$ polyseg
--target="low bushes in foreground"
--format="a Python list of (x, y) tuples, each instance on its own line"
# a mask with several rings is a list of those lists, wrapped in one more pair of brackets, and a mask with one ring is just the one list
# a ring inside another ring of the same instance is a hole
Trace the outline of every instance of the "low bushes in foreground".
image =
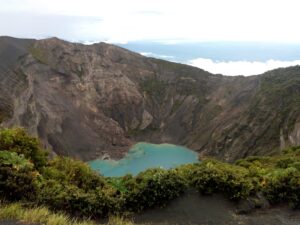
[(27, 135), (24, 130), (15, 129), (13, 130), (0, 130), (0, 198), (10, 201), (21, 200), (29, 203), (48, 207), (53, 210), (63, 211), (76, 216), (82, 216), (95, 218), (104, 217), (114, 214), (123, 214), (129, 212), (137, 212), (155, 206), (163, 206), (189, 188), (194, 188), (202, 194), (224, 193), (229, 199), (237, 200), (261, 193), (272, 203), (286, 202), (295, 208), (300, 208), (300, 153), (299, 148), (293, 148), (286, 150), (284, 154), (272, 157), (249, 157), (238, 161), (234, 164), (223, 163), (215, 160), (207, 159), (200, 163), (185, 165), (172, 170), (156, 169), (149, 169), (134, 177), (130, 175), (119, 178), (106, 178), (95, 172), (85, 163), (68, 158), (60, 157), (48, 160), (44, 151), (40, 146), (38, 140)]
[(41, 150), (40, 144), (38, 139), (30, 136), (26, 133), (24, 129), (20, 128), (15, 128), (13, 129), (0, 129), (0, 151), (5, 150), (17, 153), (19, 155), (23, 155), (26, 159), (30, 160), (37, 169), (44, 167), (48, 161), (47, 156), (48, 155), (46, 151), (42, 149)]
[(267, 199), (273, 204), (280, 203), (289, 203), (291, 207), (296, 208), (300, 208), (300, 147), (291, 147), (283, 151), (283, 154), (270, 157), (249, 157), (245, 159), (239, 160), (235, 163), (248, 169), (250, 173), (250, 177), (253, 182), (257, 182), (258, 186), (258, 191), (262, 192)]
[[(100, 224), (94, 221), (87, 219), (83, 220), (79, 220), (72, 218), (67, 215), (63, 213), (57, 213), (51, 212), (48, 208), (44, 207), (31, 207), (27, 206), (27, 207), (20, 203), (3, 204), (3, 202), (0, 206), (0, 220), (15, 220), (27, 223), (32, 224), (40, 223), (46, 225), (95, 225)], [(107, 223), (101, 225), (135, 225), (129, 220), (127, 220), (121, 217), (110, 217)]]
[(198, 190), (202, 194), (224, 193), (230, 199), (235, 200), (248, 197), (252, 194), (256, 192), (256, 187), (254, 183), (249, 177), (249, 171), (242, 167), (219, 162), (214, 160), (207, 160), (197, 166), (194, 166), (189, 174), (190, 185)]
[(78, 160), (74, 160), (69, 158), (63, 157), (57, 157), (49, 161), (47, 166), (43, 168), (43, 177), (48, 180), (52, 180), (51, 179), (63, 184), (71, 184), (85, 191), (95, 190), (97, 188), (103, 188), (106, 183), (105, 178), (100, 175), (95, 171), (93, 170), (83, 162)]
[(73, 215), (78, 216), (91, 217), (95, 218), (104, 217), (108, 216), (108, 215), (119, 211), (118, 203), (119, 203), (118, 199), (113, 193), (109, 191), (109, 187), (105, 189), (98, 188), (92, 191), (85, 191), (72, 184), (63, 185), (60, 183), (53, 180), (47, 180), (42, 183), (39, 189), (39, 194), (37, 195), (36, 202), (41, 205), (46, 205), (54, 210), (64, 211), (68, 212)]
[(262, 189), (264, 193), (268, 200), (272, 203), (276, 203), (287, 202), (294, 208), (300, 208), (300, 172), (298, 169), (291, 167), (284, 169), (277, 169), (268, 174), (265, 179), (265, 184), (263, 189)]
[(155, 168), (157, 169), (150, 169), (140, 173), (136, 177), (128, 176), (120, 179), (123, 184), (123, 189), (121, 194), (124, 199), (123, 210), (134, 211), (138, 211), (155, 206), (155, 205), (162, 206), (166, 205), (169, 201), (179, 196), (186, 188), (186, 184), (181, 176), (174, 170), (167, 170), (161, 169)]
[(37, 189), (35, 183), (39, 174), (35, 169), (34, 171), (34, 166), (29, 160), (25, 159), (23, 155), (19, 155), (14, 152), (6, 151), (1, 151), (0, 154), (0, 195), (10, 200), (20, 200), (25, 199), (29, 200), (34, 198), (37, 192)]

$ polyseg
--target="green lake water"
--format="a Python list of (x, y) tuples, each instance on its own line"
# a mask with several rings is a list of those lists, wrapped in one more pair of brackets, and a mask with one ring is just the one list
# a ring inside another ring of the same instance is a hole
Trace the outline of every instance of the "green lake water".
[(149, 168), (158, 168), (158, 167), (167, 169), (172, 168), (184, 164), (193, 163), (198, 162), (198, 157), (197, 153), (184, 147), (170, 144), (153, 144), (141, 142), (136, 144), (131, 148), (126, 156), (122, 159), (118, 161), (112, 160), (98, 160), (90, 161), (89, 164), (91, 168), (99, 172), (103, 175), (113, 177), (123, 176), (127, 174), (137, 175), (138, 173), (143, 171)]

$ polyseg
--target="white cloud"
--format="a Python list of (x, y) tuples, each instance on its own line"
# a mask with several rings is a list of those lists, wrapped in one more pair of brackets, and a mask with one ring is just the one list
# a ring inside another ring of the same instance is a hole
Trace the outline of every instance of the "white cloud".
[(208, 71), (212, 73), (227, 75), (246, 75), (244, 76), (253, 75), (258, 75), (270, 70), (282, 67), (287, 67), (291, 66), (300, 65), (300, 60), (288, 61), (283, 61), (275, 60), (271, 59), (264, 62), (254, 61), (214, 61), (210, 59), (201, 58), (197, 58), (188, 62), (188, 64)]
[[(288, 42), (300, 42), (300, 29), (298, 29), (300, 1), (296, 0), (186, 0), (117, 0), (0, 0), (0, 21), (7, 21), (11, 24), (9, 29), (15, 31), (9, 33), (18, 36), (33, 36), (39, 37), (40, 33), (44, 34), (48, 26), (52, 27), (58, 25), (56, 21), (49, 20), (44, 23), (44, 28), (34, 26), (34, 21), (26, 23), (22, 22), (24, 13), (29, 13), (39, 20), (39, 15), (44, 14), (50, 17), (62, 16), (73, 16), (78, 18), (89, 17), (102, 18), (97, 20), (86, 23), (75, 21), (75, 27), (72, 22), (70, 27), (66, 28), (72, 37), (79, 40), (88, 40), (118, 42), (124, 43), (129, 41), (144, 40), (162, 40), (168, 42), (168, 40), (209, 41), (265, 41)], [(6, 35), (8, 28), (0, 24), (0, 35)], [(57, 35), (55, 31), (50, 30), (45, 36)], [(19, 14), (12, 18), (7, 18), (8, 13)], [(24, 24), (27, 29), (20, 29)], [(26, 30), (32, 31), (27, 35)]]
[(140, 52), (141, 55), (148, 57), (153, 57), (158, 58), (171, 60), (175, 58), (174, 56), (166, 55), (157, 54), (150, 52)]
[[(96, 41), (92, 41), (86, 40), (87, 41), (83, 41), (82, 44), (87, 45), (92, 45), (99, 42)], [(75, 42), (75, 41), (74, 40), (74, 42)]]

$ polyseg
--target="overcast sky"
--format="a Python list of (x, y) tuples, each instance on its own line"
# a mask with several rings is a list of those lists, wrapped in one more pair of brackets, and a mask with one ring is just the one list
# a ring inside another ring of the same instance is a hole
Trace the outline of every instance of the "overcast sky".
[(280, 42), (300, 42), (300, 31), (299, 27), (300, 15), (300, 0), (294, 0), (175, 0), (0, 0), (0, 35), (34, 38), (43, 38), (51, 36), (55, 36), (72, 41), (107, 41), (117, 43), (125, 43), (129, 41), (144, 40), (152, 40), (170, 43), (181, 41), (257, 41)]
[[(74, 42), (90, 43), (103, 41), (117, 44), (136, 43), (140, 41), (148, 41), (166, 45), (182, 43), (195, 43), (231, 41), (236, 42), (244, 42), (275, 43), (279, 46), (283, 43), (300, 45), (300, 31), (299, 27), (300, 15), (300, 0), (0, 0), (0, 36), (4, 35), (25, 38), (35, 38), (40, 39), (54, 36)], [(235, 75), (242, 74), (249, 75), (261, 73), (275, 68), (300, 64), (300, 59), (288, 60), (279, 60), (275, 58), (271, 58), (264, 61), (259, 60), (247, 61), (242, 58), (235, 61), (223, 60), (219, 61), (213, 58), (204, 58), (200, 51), (198, 56), (189, 61), (175, 60), (178, 55), (168, 55), (166, 51), (160, 56), (151, 50), (151, 52), (139, 52), (145, 55), (181, 62), (199, 67), (214, 73), (219, 73)], [(222, 52), (221, 48), (216, 51)]]

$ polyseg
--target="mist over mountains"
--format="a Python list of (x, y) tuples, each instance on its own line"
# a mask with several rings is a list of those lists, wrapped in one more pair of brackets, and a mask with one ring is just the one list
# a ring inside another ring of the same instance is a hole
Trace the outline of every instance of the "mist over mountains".
[(206, 70), (212, 73), (217, 73), (227, 75), (257, 75), (276, 68), (292, 66), (300, 64), (300, 45), (296, 43), (278, 43), (256, 42), (224, 42), (220, 41), (216, 42), (199, 42), (177, 41), (172, 42), (168, 41), (164, 42), (160, 41), (150, 41), (146, 42), (140, 41), (135, 42), (130, 42), (126, 44), (121, 44), (121, 46), (140, 53), (146, 56), (192, 65)]

